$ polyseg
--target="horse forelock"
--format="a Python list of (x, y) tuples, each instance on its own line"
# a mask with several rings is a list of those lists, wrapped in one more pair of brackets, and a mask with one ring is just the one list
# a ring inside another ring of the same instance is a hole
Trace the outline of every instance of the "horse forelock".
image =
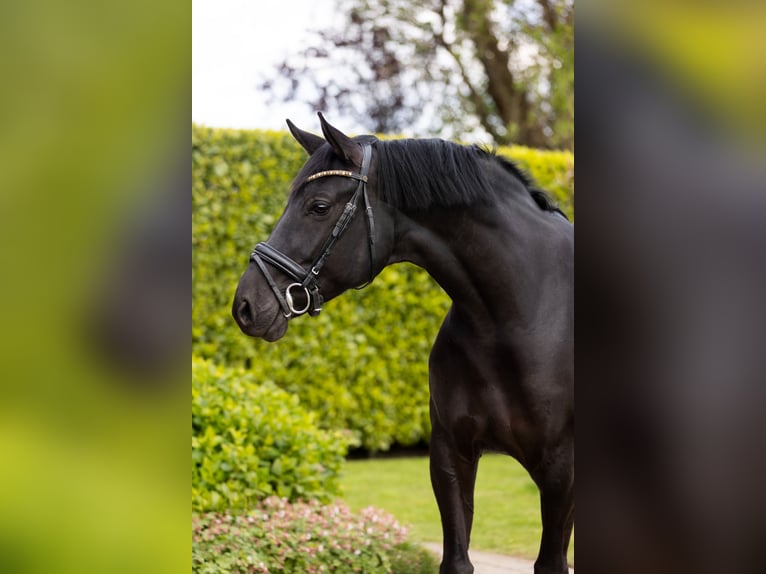
[[(295, 194), (301, 190), (309, 177), (314, 174), (324, 171), (341, 168), (345, 170), (358, 171), (358, 168), (355, 169), (348, 165), (343, 165), (339, 163), (339, 159), (329, 144), (326, 144), (317, 149), (309, 158), (300, 170), (292, 182), (290, 190), (291, 196)], [(378, 140), (373, 136), (364, 135), (366, 136), (358, 136), (352, 139), (363, 145), (366, 144), (373, 144)]]

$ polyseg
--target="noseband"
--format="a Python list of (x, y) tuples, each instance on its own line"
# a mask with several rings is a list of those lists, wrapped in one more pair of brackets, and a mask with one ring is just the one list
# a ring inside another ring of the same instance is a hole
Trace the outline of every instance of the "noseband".
[[(307, 183), (323, 177), (334, 176), (347, 177), (358, 181), (357, 188), (324, 244), (318, 255), (308, 270), (281, 252), (265, 243), (257, 244), (249, 259), (256, 263), (267, 281), (281, 307), (285, 317), (289, 318), (307, 313), (312, 316), (318, 315), (321, 310), (323, 300), (317, 281), (319, 274), (337, 241), (348, 227), (357, 209), (357, 204), (361, 195), (363, 200), (368, 224), (368, 241), (370, 260), (370, 275), (366, 283), (358, 288), (360, 289), (371, 283), (374, 277), (374, 219), (366, 188), (371, 158), (371, 145), (365, 144), (363, 150), (363, 158), (360, 173), (355, 173), (343, 170), (329, 170), (316, 173), (305, 179)], [(287, 286), (283, 295), (265, 264), (266, 262), (292, 278), (294, 282)], [(302, 292), (306, 295), (305, 306), (297, 308), (295, 298)]]

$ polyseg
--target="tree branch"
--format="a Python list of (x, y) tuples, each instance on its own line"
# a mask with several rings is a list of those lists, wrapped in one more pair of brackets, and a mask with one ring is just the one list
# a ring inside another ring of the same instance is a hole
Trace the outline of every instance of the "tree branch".
[(446, 1), (442, 0), (439, 6), (439, 17), (442, 25), (439, 33), (434, 34), (435, 42), (440, 46), (450, 55), (457, 65), (464, 83), (467, 87), (469, 91), (469, 98), (481, 123), (484, 128), (497, 143), (507, 143), (505, 134), (500, 133), (492, 123), (490, 118), (495, 114), (489, 107), (486, 101), (482, 95), (476, 88), (472, 82), (464, 65), (461, 57), (450, 43), (444, 38), (443, 31), (447, 23), (447, 18), (445, 12)]
[(489, 15), (493, 4), (485, 0), (464, 0), (464, 25), (475, 48), (477, 58), (484, 69), (487, 79), (487, 90), (496, 108), (502, 122), (507, 126), (516, 125), (523, 129), (527, 122), (526, 114), (522, 114), (523, 110), (523, 103), (526, 99), (526, 92), (517, 88), (514, 78), (509, 66), (510, 56), (509, 52), (500, 48)]
[(556, 31), (558, 27), (558, 21), (556, 9), (554, 8), (549, 0), (538, 0), (538, 4), (541, 6), (543, 13), (543, 19), (549, 31)]

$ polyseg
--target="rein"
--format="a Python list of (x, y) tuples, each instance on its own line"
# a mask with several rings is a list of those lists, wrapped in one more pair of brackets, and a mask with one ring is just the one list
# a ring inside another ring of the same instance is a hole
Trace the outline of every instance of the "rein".
[[(307, 313), (312, 316), (318, 315), (322, 308), (323, 299), (317, 281), (318, 276), (335, 244), (350, 224), (357, 209), (357, 204), (361, 195), (367, 217), (368, 241), (370, 260), (370, 275), (366, 283), (356, 288), (361, 289), (370, 284), (374, 278), (375, 247), (374, 242), (374, 219), (366, 188), (372, 153), (370, 144), (364, 144), (363, 157), (360, 173), (343, 170), (328, 170), (313, 174), (306, 179), (307, 183), (323, 177), (335, 176), (351, 178), (358, 181), (357, 188), (322, 247), (319, 254), (307, 270), (286, 255), (265, 243), (258, 243), (251, 254), (250, 261), (257, 264), (279, 303), (285, 317), (289, 318)], [(294, 281), (282, 293), (270, 273), (266, 263), (286, 274)], [(296, 308), (296, 297), (302, 293), (306, 295), (306, 304), (302, 307)]]

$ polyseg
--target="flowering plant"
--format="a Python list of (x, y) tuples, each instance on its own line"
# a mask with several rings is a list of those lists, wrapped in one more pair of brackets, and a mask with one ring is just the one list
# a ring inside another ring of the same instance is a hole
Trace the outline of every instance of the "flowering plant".
[(194, 515), (192, 523), (192, 573), (204, 574), (228, 572), (274, 574), (289, 573), (314, 574), (334, 572), (407, 574), (436, 572), (436, 561), (427, 551), (406, 541), (407, 531), (391, 515), (371, 507), (354, 514), (342, 502), (323, 505), (316, 501), (291, 503), (285, 498), (269, 497), (243, 514), (213, 513)]

